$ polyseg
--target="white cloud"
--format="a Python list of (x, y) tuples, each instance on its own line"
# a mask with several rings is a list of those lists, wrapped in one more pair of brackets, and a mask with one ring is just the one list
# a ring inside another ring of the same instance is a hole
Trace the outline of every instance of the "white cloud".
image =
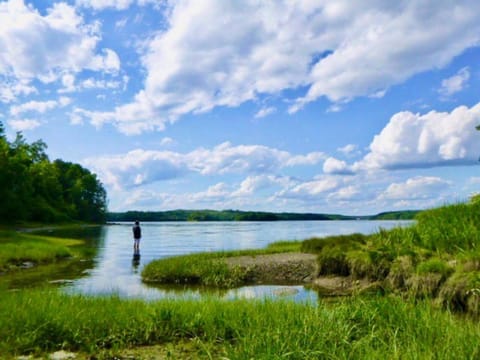
[(168, 151), (150, 151), (138, 149), (122, 155), (97, 157), (85, 160), (84, 164), (94, 169), (104, 183), (112, 186), (117, 189), (132, 186), (151, 183), (160, 180), (171, 179), (182, 176), (190, 172), (206, 175), (243, 174), (262, 174), (275, 172), (283, 168), (304, 165), (312, 165), (321, 160), (317, 152), (304, 155), (293, 155), (288, 152), (259, 145), (246, 145), (232, 146), (228, 141), (210, 149), (200, 148), (185, 154)]
[(335, 158), (331, 157), (328, 157), (330, 158), (327, 158), (323, 165), (323, 169), (324, 173), (329, 174), (347, 175), (353, 173), (352, 171), (345, 161), (339, 160)]
[(463, 90), (467, 84), (470, 77), (470, 72), (468, 67), (465, 67), (457, 72), (457, 74), (449, 78), (443, 80), (441, 84), (441, 88), (439, 89), (439, 93), (445, 96), (449, 96), (455, 93), (459, 92)]
[(254, 117), (257, 118), (262, 118), (267, 116), (276, 112), (276, 108), (274, 107), (267, 107), (260, 109), (255, 115)]
[(123, 131), (137, 132), (164, 128), (165, 124), (185, 114), (205, 112), (219, 106), (237, 106), (247, 101), (256, 99), (259, 94), (280, 94), (287, 89), (307, 88), (306, 94), (290, 107), (290, 113), (297, 110), (307, 103), (324, 96), (336, 103), (330, 110), (355, 97), (362, 96), (381, 97), (389, 87), (401, 83), (415, 74), (444, 66), (467, 48), (477, 46), (480, 40), (479, 3), (468, 1), (457, 1), (454, 6), (448, 1), (388, 2), (374, 0), (354, 2), (348, 0), (307, 2), (301, 0), (268, 2), (244, 1), (240, 3), (211, 0), (199, 1), (187, 0), (173, 3), (167, 17), (169, 27), (146, 42), (142, 62), (146, 70), (145, 88), (139, 92), (132, 102), (103, 115), (104, 122), (112, 122)]
[(8, 80), (2, 79), (0, 82), (0, 101), (2, 102), (9, 103), (17, 99), (18, 96), (23, 95), (30, 95), (38, 92), (36, 88), (30, 85), (29, 85), (27, 81)]
[(23, 0), (10, 0), (0, 3), (0, 57), (0, 74), (13, 78), (27, 80), (38, 79), (44, 82), (51, 82), (61, 77), (63, 73), (68, 72), (76, 73), (85, 69), (96, 71), (119, 71), (119, 62), (117, 54), (109, 49), (103, 49), (101, 55), (95, 51), (100, 39), (98, 23), (86, 24), (81, 16), (77, 14), (74, 8), (64, 3), (57, 3), (47, 10), (47, 14), (43, 16), (31, 6), (26, 6)]
[(246, 145), (232, 146), (228, 141), (217, 146), (213, 150), (199, 149), (189, 154), (193, 167), (203, 174), (221, 174), (229, 172), (239, 172), (261, 173), (273, 171), (279, 168), (306, 165), (312, 165), (317, 163), (324, 158), (324, 153), (314, 152), (304, 155), (292, 155), (288, 152), (260, 145)]
[(349, 186), (343, 187), (332, 193), (327, 197), (331, 200), (337, 201), (346, 200), (352, 201), (354, 200), (365, 199), (365, 193), (361, 191), (361, 190), (358, 186), (350, 185)]
[(402, 168), (417, 168), (450, 165), (472, 165), (477, 164), (480, 150), (479, 132), (475, 130), (475, 126), (480, 124), (480, 103), (470, 108), (461, 105), (449, 113), (432, 111), (424, 115), (407, 112), (400, 112), (391, 117), (390, 121), (380, 133), (375, 136), (370, 146), (370, 152), (360, 161), (353, 165), (354, 170), (376, 169), (381, 168), (389, 169)]
[(82, 81), (80, 86), (83, 88), (88, 89), (116, 89), (120, 87), (121, 85), (122, 84), (118, 81), (110, 81), (100, 80), (92, 78), (89, 78)]
[(344, 146), (337, 149), (337, 150), (345, 155), (350, 155), (358, 150), (358, 149), (357, 145), (352, 144), (348, 144)]
[(162, 3), (166, 0), (76, 0), (75, 2), (77, 6), (92, 8), (96, 10), (103, 10), (109, 8), (113, 8), (117, 10), (124, 10), (128, 9), (131, 5), (136, 4), (142, 6), (148, 4), (160, 5)]
[(402, 183), (391, 183), (388, 187), (379, 197), (379, 199), (397, 200), (401, 200), (403, 201), (424, 199), (439, 198), (441, 192), (448, 189), (451, 185), (451, 183), (438, 177), (425, 177), (420, 176), (411, 178)]
[(282, 198), (290, 198), (302, 200), (317, 200), (318, 202), (320, 196), (323, 197), (329, 192), (337, 188), (340, 184), (339, 180), (334, 178), (326, 177), (300, 183), (294, 186), (283, 190), (279, 192), (276, 196)]
[(248, 176), (240, 185), (239, 189), (238, 189), (232, 193), (232, 196), (251, 196), (256, 194), (260, 190), (270, 188), (274, 186), (286, 186), (290, 182), (289, 178), (272, 175), (257, 175), (253, 176)]
[(75, 77), (73, 74), (67, 73), (68, 74), (64, 74), (61, 78), (61, 82), (63, 86), (64, 87), (57, 92), (61, 93), (66, 93), (73, 92), (76, 90), (75, 83)]
[(13, 130), (18, 131), (23, 131), (32, 130), (40, 126), (41, 125), (39, 121), (30, 119), (17, 119), (15, 120), (8, 120), (8, 123)]
[(165, 137), (161, 139), (160, 144), (162, 146), (169, 146), (175, 143), (175, 142), (172, 138), (168, 137)]
[(10, 115), (16, 116), (22, 113), (27, 112), (33, 112), (44, 113), (48, 111), (52, 110), (58, 107), (65, 107), (71, 103), (71, 99), (67, 97), (60, 97), (58, 101), (54, 100), (42, 101), (30, 101), (26, 103), (19, 105), (15, 105), (10, 107)]
[(338, 10), (332, 18), (337, 24), (345, 26), (345, 32), (338, 32), (339, 36), (334, 43), (331, 54), (315, 64), (311, 72), (310, 80), (311, 85), (305, 97), (297, 101), (296, 108), (324, 96), (335, 102), (348, 100), (358, 96), (382, 96), (390, 86), (401, 83), (413, 75), (428, 70), (445, 66), (456, 56), (463, 52), (466, 48), (477, 46), (480, 37), (477, 13), (479, 9), (473, 9), (480, 5), (465, 1), (456, 2), (454, 7), (449, 1), (430, 2), (426, 1), (414, 2), (386, 2), (372, 1), (359, 3), (355, 2), (341, 1), (330, 4)]

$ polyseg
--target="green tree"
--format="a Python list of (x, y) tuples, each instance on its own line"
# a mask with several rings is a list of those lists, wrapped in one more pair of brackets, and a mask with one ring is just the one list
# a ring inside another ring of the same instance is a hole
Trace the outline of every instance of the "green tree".
[(58, 160), (52, 163), (46, 154), (47, 145), (43, 141), (39, 140), (29, 144), (21, 133), (17, 133), (14, 141), (10, 143), (6, 137), (3, 125), (0, 121), (0, 221), (6, 222), (19, 221), (29, 221), (52, 222), (75, 220), (94, 222), (104, 222), (107, 208), (106, 192), (96, 175), (79, 165)]

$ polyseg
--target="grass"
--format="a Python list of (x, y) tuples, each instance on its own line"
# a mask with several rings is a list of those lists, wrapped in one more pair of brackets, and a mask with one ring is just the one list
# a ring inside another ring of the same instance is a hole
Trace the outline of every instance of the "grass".
[(50, 263), (73, 256), (77, 253), (74, 247), (83, 244), (82, 240), (72, 239), (62, 239), (46, 236), (42, 236), (25, 233), (21, 233), (9, 230), (0, 230), (0, 245), (1, 249), (0, 256), (0, 271), (6, 271), (11, 270), (25, 262), (31, 262), (35, 264), (45, 264)]
[(387, 290), (405, 292), (418, 297), (432, 297), (446, 306), (456, 310), (466, 311), (476, 316), (480, 315), (480, 276), (476, 276), (480, 271), (480, 201), (475, 198), (471, 202), (448, 205), (418, 213), (416, 224), (409, 227), (400, 227), (389, 230), (380, 229), (377, 233), (366, 236), (356, 234), (306, 240), (302, 245), (302, 250), (318, 254), (319, 275), (330, 275), (351, 276), (355, 278), (367, 278), (373, 281), (381, 281)]
[(400, 227), (388, 230), (380, 229), (377, 233), (369, 235), (355, 234), (314, 238), (295, 243), (283, 242), (260, 250), (188, 255), (155, 261), (145, 266), (142, 276), (145, 280), (167, 283), (177, 283), (196, 284), (223, 287), (233, 287), (244, 283), (248, 277), (247, 270), (237, 268), (229, 269), (222, 259), (231, 256), (264, 254), (287, 251), (300, 251), (318, 254), (318, 276), (348, 276), (357, 279), (366, 279), (381, 283), (385, 291), (408, 293), (413, 296), (436, 298), (438, 302), (457, 310), (466, 311), (476, 316), (480, 315), (480, 268), (480, 200), (474, 198), (468, 203), (447, 205), (419, 213), (415, 224), (408, 227)]
[[(45, 290), (25, 290), (17, 293), (2, 293), (0, 301), (0, 353), (11, 356), (30, 354), (41, 355), (61, 349), (89, 354), (111, 356), (122, 353), (123, 349), (156, 345), (167, 346), (190, 343), (191, 358), (264, 359), (400, 359), (471, 359), (480, 357), (480, 324), (473, 320), (456, 318), (451, 312), (434, 309), (428, 301), (406, 301), (396, 297), (355, 297), (316, 305), (277, 301), (258, 301), (244, 300), (224, 301), (216, 299), (195, 300), (165, 300), (154, 302), (121, 299), (115, 296), (100, 298), (67, 295)], [(174, 353), (171, 358), (181, 358)]]
[(268, 254), (300, 251), (301, 242), (291, 242), (283, 241), (270, 244), (265, 249), (247, 250), (239, 250), (185, 255), (172, 257), (153, 261), (146, 265), (142, 272), (142, 279), (147, 282), (151, 282), (173, 284), (190, 284), (230, 288), (238, 286), (246, 282), (249, 275), (246, 269), (237, 268), (229, 268), (224, 261), (225, 258), (239, 256), (255, 256)]

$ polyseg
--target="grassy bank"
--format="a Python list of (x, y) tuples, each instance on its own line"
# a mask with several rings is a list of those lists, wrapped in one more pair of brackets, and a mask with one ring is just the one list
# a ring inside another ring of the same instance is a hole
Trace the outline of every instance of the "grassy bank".
[(28, 233), (22, 233), (11, 230), (0, 230), (0, 271), (11, 271), (16, 269), (23, 264), (28, 262), (34, 264), (46, 264), (77, 255), (79, 251), (75, 247), (83, 244), (83, 241), (75, 239), (62, 239), (46, 236), (35, 235)]
[(230, 256), (265, 254), (286, 251), (300, 251), (318, 255), (318, 276), (341, 276), (353, 279), (367, 279), (378, 284), (387, 292), (399, 292), (419, 298), (433, 298), (440, 304), (459, 311), (480, 315), (480, 201), (474, 197), (471, 202), (448, 205), (419, 213), (415, 224), (409, 227), (400, 227), (389, 230), (380, 230), (373, 235), (352, 234), (309, 239), (302, 242), (274, 244), (266, 249), (243, 252), (200, 254), (176, 257), (155, 261), (145, 267), (142, 276), (145, 280), (167, 283), (189, 283), (225, 287), (234, 287), (245, 283), (247, 274), (244, 269), (228, 267), (223, 259)]
[(246, 270), (239, 267), (233, 268), (229, 268), (223, 259), (231, 257), (252, 255), (250, 256), (299, 251), (301, 246), (301, 242), (293, 242), (284, 241), (270, 244), (265, 249), (247, 250), (240, 250), (220, 252), (203, 253), (178, 256), (153, 261), (145, 266), (142, 272), (142, 279), (147, 282), (151, 282), (173, 284), (191, 284), (229, 288), (241, 285), (248, 281), (248, 274)]
[[(44, 354), (61, 349), (89, 354), (120, 355), (124, 349), (159, 344), (190, 344), (187, 350), (192, 358), (219, 358), (223, 356), (229, 359), (315, 359), (319, 358), (340, 359), (382, 359), (386, 358), (419, 359), (472, 359), (480, 356), (479, 348), (480, 324), (472, 320), (455, 318), (451, 313), (432, 309), (428, 302), (405, 301), (397, 297), (348, 298), (337, 302), (312, 305), (288, 302), (243, 300), (223, 301), (214, 299), (197, 301), (184, 300), (149, 302), (119, 299), (115, 297), (97, 298), (63, 295), (58, 293), (35, 290), (0, 294), (0, 353), (10, 356), (25, 354)], [(182, 358), (173, 352), (172, 358)]]
[(417, 217), (416, 223), (410, 227), (381, 230), (377, 233), (369, 236), (364, 236), (357, 234), (345, 236), (334, 236), (327, 238), (310, 239), (303, 242), (301, 250), (318, 254), (319, 276), (337, 275), (348, 276), (358, 279), (368, 278), (372, 281), (379, 281), (387, 291), (401, 292), (420, 298), (426, 297), (433, 298), (439, 303), (455, 310), (466, 311), (475, 315), (480, 315), (480, 203), (474, 200), (469, 203), (454, 204), (422, 212)]

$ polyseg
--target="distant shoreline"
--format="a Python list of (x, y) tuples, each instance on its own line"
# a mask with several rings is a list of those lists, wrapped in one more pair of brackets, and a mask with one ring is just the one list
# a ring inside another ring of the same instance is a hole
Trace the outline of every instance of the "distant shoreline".
[(413, 220), (420, 210), (411, 210), (384, 212), (373, 215), (352, 216), (348, 215), (313, 213), (297, 213), (283, 212), (279, 213), (231, 210), (172, 210), (168, 211), (139, 211), (113, 212), (107, 213), (107, 223), (110, 224), (127, 221), (131, 222), (136, 220), (144, 222), (154, 221), (159, 222), (170, 222), (174, 221), (195, 222), (220, 221), (314, 221), (337, 220)]

